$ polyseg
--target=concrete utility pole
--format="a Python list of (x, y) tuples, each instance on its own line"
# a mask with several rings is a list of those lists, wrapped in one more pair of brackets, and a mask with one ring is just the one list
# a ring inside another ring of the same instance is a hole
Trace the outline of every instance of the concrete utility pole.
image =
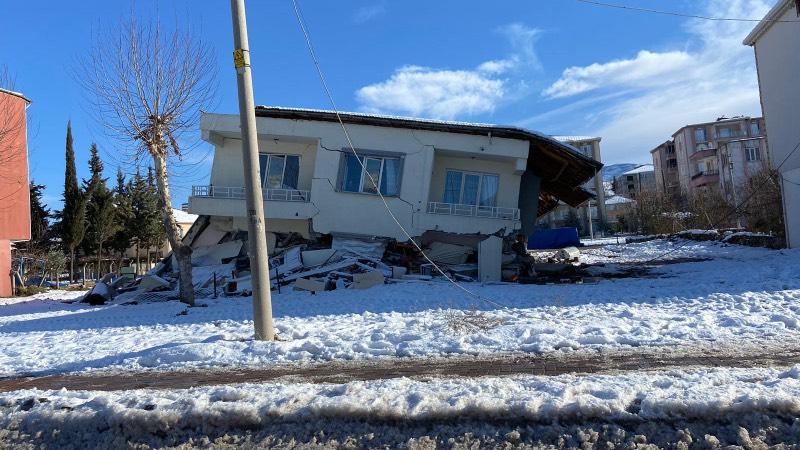
[(272, 315), (270, 282), (264, 218), (263, 195), (260, 182), (258, 145), (248, 41), (246, 23), (244, 0), (231, 0), (234, 42), (234, 64), (236, 68), (242, 140), (245, 192), (248, 221), (248, 234), (254, 317), (255, 339), (273, 341), (275, 336)]

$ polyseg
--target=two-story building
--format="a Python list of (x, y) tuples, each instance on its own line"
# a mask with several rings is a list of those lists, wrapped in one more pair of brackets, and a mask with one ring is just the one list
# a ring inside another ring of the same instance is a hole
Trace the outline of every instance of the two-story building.
[[(535, 219), (556, 206), (559, 200), (575, 207), (593, 196), (581, 186), (603, 166), (572, 147), (542, 134), (514, 127), (351, 113), (336, 114), (330, 111), (269, 107), (256, 107), (260, 157), (260, 169), (268, 231), (299, 233), (303, 235), (344, 233), (407, 239), (395, 219), (414, 237), (432, 229), (455, 233), (532, 233)], [(201, 119), (202, 138), (216, 147), (209, 185), (194, 186), (189, 202), (190, 213), (210, 216), (211, 223), (219, 228), (247, 230), (239, 115), (204, 113)], [(345, 124), (347, 135), (338, 121), (340, 117)]]

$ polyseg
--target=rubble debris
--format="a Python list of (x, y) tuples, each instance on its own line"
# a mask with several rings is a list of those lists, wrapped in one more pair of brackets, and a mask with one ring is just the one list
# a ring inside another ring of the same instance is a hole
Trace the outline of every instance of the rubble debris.
[(104, 304), (113, 298), (113, 290), (105, 282), (99, 281), (95, 285), (83, 298), (81, 302), (95, 306)]
[(156, 275), (145, 275), (138, 279), (137, 291), (144, 292), (150, 292), (152, 291), (169, 289), (171, 285), (170, 282)]
[(490, 236), (478, 244), (478, 279), (482, 282), (494, 282), (501, 281), (503, 240), (496, 236)]
[(388, 240), (377, 238), (367, 240), (354, 237), (347, 237), (336, 235), (332, 239), (331, 247), (336, 253), (345, 257), (350, 256), (366, 257), (375, 260), (381, 260), (384, 255)]
[(228, 242), (212, 245), (194, 248), (192, 254), (192, 266), (198, 266), (217, 265), (225, 263), (238, 256), (242, 249), (243, 243), (240, 239)]
[(300, 278), (295, 281), (294, 288), (296, 290), (303, 290), (310, 291), (313, 293), (324, 291), (326, 290), (326, 283), (322, 281), (311, 280), (303, 278)]
[(469, 256), (473, 254), (475, 250), (471, 247), (455, 244), (451, 244), (437, 241), (430, 244), (426, 252), (426, 253), (430, 259), (437, 263), (448, 264), (463, 264), (468, 260)]
[(337, 250), (330, 248), (331, 249), (309, 250), (301, 252), (301, 260), (304, 267), (312, 267), (325, 264), (329, 262), (335, 262), (342, 259), (341, 254), (337, 252)]
[(384, 275), (380, 272), (374, 271), (359, 273), (353, 273), (353, 283), (350, 288), (357, 289), (367, 289), (376, 286), (385, 284), (385, 279)]
[(577, 262), (580, 255), (580, 251), (575, 247), (566, 247), (559, 250), (558, 254), (557, 254), (560, 259), (571, 262)]

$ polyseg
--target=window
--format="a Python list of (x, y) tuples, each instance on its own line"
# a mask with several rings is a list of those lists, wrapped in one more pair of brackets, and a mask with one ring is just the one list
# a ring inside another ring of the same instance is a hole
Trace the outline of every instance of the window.
[(345, 153), (340, 184), (341, 191), (373, 194), (377, 194), (379, 189), (381, 194), (388, 196), (399, 196), (400, 174), (400, 158), (366, 155), (354, 155)]
[(677, 168), (677, 159), (672, 158), (674, 159), (668, 159), (668, 167), (671, 168)]
[(590, 158), (593, 158), (593, 145), (591, 144), (584, 144), (579, 147), (579, 148), (584, 155)]
[(752, 121), (750, 124), (750, 130), (751, 136), (756, 136), (760, 135), (760, 129), (758, 121)]
[(705, 129), (701, 128), (696, 128), (694, 132), (695, 140), (695, 142), (705, 142), (706, 138)]
[(444, 203), (484, 206), (492, 207), (496, 205), (496, 201), (499, 182), (499, 175), (466, 172), (455, 170), (447, 170), (446, 175), (445, 186), (443, 198)]
[(746, 160), (749, 161), (760, 161), (760, 154), (759, 149), (758, 142), (754, 141), (749, 141), (745, 144)]
[(265, 154), (261, 153), (259, 157), (261, 180), (262, 186), (267, 189), (298, 189), (299, 167), (300, 156), (296, 155)]
[(733, 133), (730, 127), (725, 127), (723, 128), (718, 129), (718, 136), (722, 138), (725, 138), (733, 136)]

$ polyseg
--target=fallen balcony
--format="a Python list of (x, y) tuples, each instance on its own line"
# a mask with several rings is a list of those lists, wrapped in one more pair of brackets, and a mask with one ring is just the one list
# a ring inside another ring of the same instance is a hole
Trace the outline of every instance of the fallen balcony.
[[(192, 186), (192, 194), (189, 199), (189, 210), (192, 214), (219, 216), (246, 217), (245, 194), (245, 187), (197, 186)], [(290, 219), (308, 219), (316, 213), (316, 207), (311, 203), (310, 192), (306, 190), (290, 189), (262, 189), (263, 199), (265, 203), (265, 217), (269, 218)]]

